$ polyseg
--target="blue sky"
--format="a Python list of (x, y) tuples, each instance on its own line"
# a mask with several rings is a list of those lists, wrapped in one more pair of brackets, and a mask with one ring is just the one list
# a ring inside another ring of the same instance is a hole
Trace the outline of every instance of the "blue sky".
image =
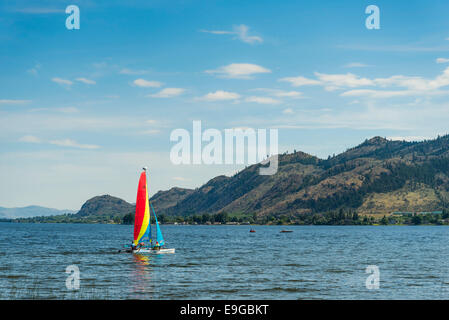
[[(447, 133), (449, 81), (449, 3), (445, 1), (120, 1), (45, 1), (1, 1), (0, 13), (0, 205), (10, 207), (34, 204), (60, 208), (78, 209), (87, 198), (102, 194), (112, 194), (134, 203), (139, 170), (144, 165), (150, 166), (150, 194), (175, 186), (195, 188), (218, 174), (232, 174), (243, 166), (217, 165), (174, 166), (170, 163), (169, 152), (174, 143), (169, 141), (170, 132), (177, 128), (192, 129), (192, 120), (201, 120), (204, 128), (224, 129), (237, 127), (278, 128), (280, 151), (301, 150), (321, 157), (340, 152), (376, 135), (397, 139), (419, 140)], [(75, 3), (80, 9), (81, 29), (67, 31), (65, 7)], [(367, 30), (365, 8), (372, 3), (380, 8), (380, 30)]]

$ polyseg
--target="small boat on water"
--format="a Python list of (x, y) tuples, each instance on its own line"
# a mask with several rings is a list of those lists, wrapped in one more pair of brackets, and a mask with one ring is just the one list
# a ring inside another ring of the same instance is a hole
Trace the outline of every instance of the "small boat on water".
[(255, 233), (256, 231), (254, 229), (250, 229), (249, 233), (250, 232), (251, 233)]
[[(127, 246), (127, 252), (130, 252), (140, 254), (158, 254), (175, 253), (175, 248), (164, 248), (165, 243), (157, 218), (155, 211), (152, 205), (149, 201), (147, 182), (147, 169), (143, 167), (143, 171), (140, 176), (138, 187), (136, 204), (134, 226), (134, 238), (131, 246)], [(156, 243), (153, 242), (151, 228), (151, 221), (150, 206), (154, 216), (156, 228)]]
[(280, 233), (290, 233), (294, 231), (291, 230), (281, 230)]

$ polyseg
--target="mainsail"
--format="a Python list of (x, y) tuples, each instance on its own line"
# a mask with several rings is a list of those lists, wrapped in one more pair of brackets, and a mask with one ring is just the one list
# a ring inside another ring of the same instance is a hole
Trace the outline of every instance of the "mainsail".
[(150, 222), (149, 201), (148, 197), (147, 186), (146, 171), (143, 171), (140, 176), (138, 187), (137, 195), (135, 216), (134, 227), (134, 245), (139, 244), (142, 238), (150, 236)]

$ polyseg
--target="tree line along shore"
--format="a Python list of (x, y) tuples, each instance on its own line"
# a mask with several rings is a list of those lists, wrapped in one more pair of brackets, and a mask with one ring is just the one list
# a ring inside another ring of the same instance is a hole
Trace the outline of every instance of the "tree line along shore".
[[(225, 213), (209, 214), (203, 214), (184, 216), (171, 216), (162, 214), (159, 218), (159, 224), (207, 225), (247, 225), (251, 224), (266, 225), (449, 225), (449, 209), (444, 209), (440, 211), (415, 213), (409, 212), (399, 212), (387, 215), (374, 214), (370, 215), (360, 215), (356, 211), (340, 209), (323, 213), (316, 213), (296, 215), (293, 216), (285, 215), (280, 216), (272, 214), (261, 216), (254, 214), (246, 214), (242, 213), (232, 214)], [(134, 223), (134, 213), (129, 213), (125, 215), (106, 215), (80, 216), (76, 214), (68, 214), (40, 217), (9, 219), (2, 219), (1, 222), (32, 223), (87, 223), (120, 224), (129, 225)]]

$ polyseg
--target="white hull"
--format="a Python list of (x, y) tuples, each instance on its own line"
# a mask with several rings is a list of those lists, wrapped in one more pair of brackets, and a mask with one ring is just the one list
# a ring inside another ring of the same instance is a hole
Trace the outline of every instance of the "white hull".
[(157, 250), (149, 249), (141, 249), (133, 250), (133, 253), (140, 254), (173, 254), (175, 253), (175, 249), (173, 248), (169, 249), (161, 249)]

